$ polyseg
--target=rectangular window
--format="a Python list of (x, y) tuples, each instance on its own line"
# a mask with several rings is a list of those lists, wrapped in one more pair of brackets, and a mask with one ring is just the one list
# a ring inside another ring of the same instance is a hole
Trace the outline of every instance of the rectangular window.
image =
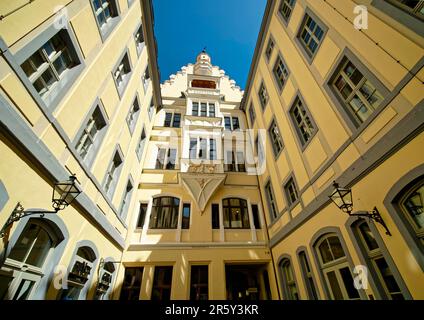
[(158, 147), (157, 159), (156, 160), (155, 169), (164, 170), (174, 170), (176, 167), (176, 160), (177, 150), (172, 148), (160, 147)]
[(39, 48), (20, 65), (22, 69), (37, 92), (46, 103), (54, 98), (52, 93), (63, 89), (63, 85), (59, 84), (70, 81), (65, 79), (69, 70), (80, 64), (80, 61), (73, 46), (68, 33), (64, 30), (61, 30)]
[(384, 89), (382, 85), (375, 80), (364, 75), (366, 70), (357, 64), (355, 64), (346, 57), (344, 57), (341, 62), (336, 72), (331, 81), (331, 89), (334, 92), (356, 127), (358, 127), (369, 118), (380, 105), (384, 99), (382, 92), (378, 88)]
[(201, 159), (206, 159), (207, 157), (207, 139), (203, 138), (199, 138), (199, 154), (198, 158)]
[(146, 136), (144, 128), (143, 127), (139, 142), (136, 149), (136, 153), (139, 159), (140, 160), (141, 160), (142, 152), (143, 154), (144, 147), (146, 140)]
[(197, 159), (197, 154), (198, 156), (197, 149), (197, 138), (191, 138), (190, 141), (190, 159)]
[(143, 28), (141, 24), (140, 26), (137, 30), (134, 35), (134, 38), (137, 50), (137, 53), (139, 56), (144, 46), (144, 39)]
[(252, 204), (252, 212), (254, 223), (255, 229), (261, 229), (261, 226), (259, 216), (259, 209), (257, 204)]
[(104, 186), (103, 186), (105, 191), (107, 195), (111, 197), (114, 191), (121, 170), (123, 161), (118, 151), (116, 151), (113, 158), (105, 177)]
[(130, 62), (129, 60), (128, 53), (125, 53), (122, 59), (114, 70), (113, 73), (113, 77), (119, 94), (121, 97), (129, 81), (131, 70)]
[(155, 169), (163, 169), (165, 164), (165, 159), (167, 151), (167, 149), (165, 148), (159, 147), (158, 150), (156, 162)]
[(203, 103), (202, 101), (201, 105), (200, 116), (205, 117), (207, 116), (207, 103)]
[(271, 124), (268, 130), (269, 136), (270, 136), (270, 140), (273, 150), (275, 158), (276, 157), (278, 157), (280, 153), (283, 148), (283, 141), (280, 132), (276, 123), (275, 120), (272, 120)]
[(256, 116), (254, 108), (253, 103), (251, 103), (249, 109), (249, 114), (252, 127), (254, 123), (255, 122)]
[(97, 152), (100, 146), (102, 136), (103, 136), (102, 131), (106, 126), (106, 121), (100, 109), (100, 105), (97, 105), (94, 110), (94, 111), (88, 120), (80, 136), (76, 145), (76, 149), (78, 153), (86, 164), (90, 165), (94, 159), (95, 155)]
[(277, 218), (278, 214), (277, 206), (273, 190), (271, 183), (271, 181), (270, 181), (266, 184), (265, 189), (265, 193), (266, 191), (268, 205), (272, 221), (273, 220), (275, 220)]
[(186, 204), (183, 204), (182, 222), (182, 229), (189, 229), (190, 227), (190, 221), (191, 207), (189, 203), (185, 203)]
[(217, 158), (216, 140), (214, 139), (209, 139), (209, 159), (212, 160), (216, 160)]
[(215, 103), (211, 102), (194, 102), (193, 100), (192, 105), (192, 116), (211, 117), (215, 117), (216, 115)]
[(298, 199), (298, 192), (293, 178), (290, 178), (288, 182), (284, 185), (284, 188), (286, 196), (289, 206), (293, 205)]
[(142, 229), (144, 225), (147, 212), (148, 204), (146, 203), (140, 203), (139, 214), (137, 222), (137, 226), (135, 226), (139, 229)]
[(289, 77), (289, 71), (286, 65), (283, 61), (281, 57), (279, 56), (276, 61), (273, 69), (273, 73), (276, 81), (280, 90), (282, 90)]
[(239, 118), (234, 116), (225, 116), (224, 119), (224, 125), (226, 130), (234, 131), (235, 130), (239, 130), (240, 128)]
[(226, 151), (225, 155), (224, 171), (227, 172), (235, 172), (236, 170), (236, 164), (235, 160), (234, 153), (233, 151)]
[(230, 130), (232, 129), (231, 124), (231, 117), (226, 117), (228, 116), (224, 117), (224, 122), (225, 128), (226, 130)]
[(173, 267), (171, 266), (166, 266), (162, 267), (155, 267), (154, 276), (153, 287), (152, 289), (151, 300), (156, 301), (169, 301), (171, 294), (172, 277)]
[(247, 201), (242, 199), (236, 198), (229, 198), (223, 200), (223, 219), (225, 229), (249, 229), (250, 227), (248, 211), (247, 206)]
[(124, 214), (128, 209), (130, 201), (133, 188), (131, 181), (128, 181), (124, 194), (120, 209), (119, 214), (120, 217), (123, 217)]
[(267, 60), (269, 61), (272, 55), (273, 50), (275, 45), (274, 46), (274, 42), (271, 37), (268, 42), (267, 47), (265, 52)]
[(291, 114), (292, 121), (295, 126), (296, 130), (302, 146), (305, 146), (311, 139), (317, 130), (310, 114), (306, 107), (300, 98), (301, 97), (297, 97), (290, 111), (290, 116)]
[(209, 117), (215, 117), (215, 104), (213, 103), (209, 103)]
[(208, 266), (207, 265), (203, 266), (191, 266), (190, 281), (190, 300), (208, 300)]
[(149, 62), (147, 62), (147, 66), (143, 74), (142, 79), (143, 86), (144, 90), (144, 92), (146, 92), (150, 81), (150, 77), (149, 66)]
[(262, 139), (259, 139), (259, 134), (256, 138), (255, 143), (258, 160), (258, 164), (260, 167), (265, 159), (265, 156), (264, 147)]
[(197, 102), (192, 102), (192, 115), (194, 116), (198, 116), (199, 114), (199, 103)]
[(279, 12), (281, 16), (286, 23), (288, 23), (295, 5), (295, 0), (281, 0), (281, 3), (279, 8)]
[(153, 199), (152, 207), (151, 212), (149, 224), (149, 229), (177, 229), (178, 225), (179, 210), (180, 204), (180, 200), (177, 198), (163, 196), (165, 197), (158, 197)]
[(219, 204), (212, 204), (211, 208), (212, 220), (212, 229), (220, 229), (219, 216)]
[(170, 148), (169, 150), (168, 148), (168, 153), (166, 161), (166, 169), (169, 170), (174, 170), (176, 167), (176, 160), (177, 150), (175, 149)]
[(240, 126), (238, 117), (232, 117), (232, 130), (236, 130), (240, 129)]
[(172, 115), (172, 113), (170, 113), (166, 112), (165, 116), (164, 127), (171, 127)]
[(265, 109), (268, 102), (269, 97), (267, 91), (267, 90), (263, 82), (262, 81), (260, 88), (258, 92), (258, 94), (262, 109), (263, 110)]
[(165, 114), (164, 127), (171, 127), (178, 128), (180, 127), (181, 119), (181, 115), (180, 113), (176, 113), (166, 112)]
[(118, 12), (116, 2), (116, 0), (91, 0), (92, 5), (97, 24), (100, 30), (100, 32), (103, 38), (107, 36), (111, 31), (117, 22)]
[(245, 164), (244, 153), (242, 152), (236, 152), (236, 167), (238, 172), (245, 172)]
[(179, 128), (181, 123), (181, 114), (179, 113), (174, 113), (172, 127), (177, 128)]
[(137, 122), (137, 118), (139, 114), (140, 109), (139, 105), (138, 98), (136, 97), (130, 109), (126, 120), (131, 133), (132, 134), (135, 128), (136, 122)]
[(120, 295), (120, 300), (128, 301), (129, 300), (139, 300), (140, 298), (141, 282), (142, 284), (143, 267), (126, 267), (125, 270), (124, 278)]
[(155, 107), (153, 99), (153, 97), (150, 102), (150, 105), (148, 111), (149, 120), (151, 121), (154, 113), (155, 111)]
[(309, 61), (312, 62), (312, 60), (316, 54), (324, 38), (327, 27), (314, 15), (308, 10), (303, 19), (301, 26), (297, 35), (298, 40)]

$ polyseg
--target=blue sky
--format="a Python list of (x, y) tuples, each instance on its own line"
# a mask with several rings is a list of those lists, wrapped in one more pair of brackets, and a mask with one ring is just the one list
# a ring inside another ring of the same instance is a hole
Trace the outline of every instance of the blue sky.
[(196, 55), (206, 46), (206, 50), (212, 56), (212, 64), (221, 67), (241, 88), (245, 86), (262, 18), (267, 0), (153, 0), (155, 23), (155, 34), (158, 44), (158, 59), (162, 82), (168, 79), (170, 74), (175, 74), (184, 65), (195, 62)]

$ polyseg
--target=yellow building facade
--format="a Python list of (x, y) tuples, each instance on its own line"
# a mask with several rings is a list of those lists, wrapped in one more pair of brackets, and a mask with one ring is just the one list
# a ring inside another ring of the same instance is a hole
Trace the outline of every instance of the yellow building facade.
[[(0, 6), (0, 227), (22, 205), (27, 211), (50, 210), (53, 185), (75, 173), (80, 193), (72, 204), (55, 214), (25, 216), (8, 228), (0, 240), (0, 299), (242, 300), (349, 299), (423, 299), (424, 274), (423, 205), (424, 198), (423, 123), (424, 47), (422, 1), (368, 0), (268, 0), (245, 90), (241, 90), (213, 61), (205, 50), (160, 86), (151, 1), (126, 0), (4, 1)], [(385, 225), (373, 219), (347, 215), (328, 198), (334, 191), (333, 180), (353, 193), (349, 214), (379, 213)]]
[(54, 215), (47, 214), (42, 218), (37, 215), (28, 216), (14, 223), (8, 235), (1, 239), (0, 295), (2, 299), (110, 299), (119, 264), (125, 245), (130, 218), (128, 214), (135, 205), (135, 196), (141, 173), (139, 169), (145, 155), (144, 142), (150, 136), (156, 106), (160, 105), (159, 77), (156, 62), (156, 46), (153, 34), (153, 16), (150, 1), (79, 1), (5, 1), (1, 2), (0, 43), (1, 48), (0, 67), (0, 137), (0, 224), (4, 225), (19, 202), (27, 210), (51, 210), (51, 196), (54, 183), (67, 179), (71, 174), (75, 174), (82, 192), (71, 205)]
[[(422, 229), (423, 161), (423, 59), (424, 49), (422, 3), (417, 1), (349, 1), (283, 0), (268, 2), (257, 45), (242, 106), (249, 118), (249, 128), (266, 128), (270, 133), (267, 143), (266, 172), (259, 176), (271, 249), (277, 272), (280, 291), (283, 299), (422, 299), (424, 280)], [(377, 209), (391, 234), (387, 236), (385, 227), (371, 219), (350, 217), (335, 206), (329, 198), (333, 191), (333, 180), (352, 190), (353, 214)], [(367, 271), (365, 283), (354, 286)]]
[(165, 300), (170, 298), (182, 300), (189, 299), (278, 299), (278, 293), (269, 249), (257, 177), (249, 172), (245, 159), (251, 147), (247, 134), (247, 122), (244, 113), (239, 109), (243, 93), (221, 69), (212, 65), (210, 56), (205, 52), (200, 52), (195, 63), (185, 66), (162, 85), (161, 89), (163, 108), (157, 113), (146, 152), (139, 189), (140, 215), (134, 214), (127, 248), (122, 259), (123, 267), (118, 276), (124, 280), (121, 287), (116, 289), (123, 300), (134, 294), (130, 280), (138, 275), (142, 277), (137, 292), (140, 299)]

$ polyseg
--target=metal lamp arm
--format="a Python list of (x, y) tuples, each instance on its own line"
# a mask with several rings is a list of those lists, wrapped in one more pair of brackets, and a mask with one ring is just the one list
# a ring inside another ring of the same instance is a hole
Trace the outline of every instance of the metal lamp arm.
[(13, 224), (14, 222), (18, 221), (24, 217), (35, 215), (40, 215), (40, 217), (42, 217), (46, 214), (56, 214), (59, 210), (57, 209), (52, 211), (44, 210), (24, 210), (24, 209), (20, 203), (18, 203), (6, 222), (0, 231), (0, 238), (4, 238), (7, 228)]
[(363, 217), (374, 220), (376, 222), (383, 226), (385, 230), (387, 235), (391, 236), (391, 234), (388, 228), (378, 210), (375, 206), (374, 209), (372, 211), (364, 213), (355, 213), (353, 214), (349, 212), (348, 213), (350, 216)]

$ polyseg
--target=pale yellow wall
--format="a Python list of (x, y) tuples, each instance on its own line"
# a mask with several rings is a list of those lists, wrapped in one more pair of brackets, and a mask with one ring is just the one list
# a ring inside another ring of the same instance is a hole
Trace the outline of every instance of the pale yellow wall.
[[(38, 138), (54, 156), (55, 160), (68, 171), (76, 174), (82, 190), (88, 197), (104, 214), (111, 229), (117, 231), (123, 243), (127, 235), (127, 225), (132, 218), (130, 213), (134, 211), (136, 190), (138, 186), (142, 164), (146, 151), (146, 147), (140, 161), (135, 152), (139, 141), (143, 126), (148, 140), (154, 117), (151, 122), (147, 114), (152, 97), (153, 87), (150, 80), (146, 92), (140, 80), (148, 64), (147, 46), (138, 57), (133, 34), (141, 21), (141, 12), (140, 1), (134, 1), (129, 9), (126, 0), (119, 0), (119, 9), (120, 21), (106, 39), (102, 42), (90, 2), (85, 0), (69, 1), (56, 1), (37, 1), (25, 6), (5, 17), (0, 24), (0, 35), (12, 56), (57, 21), (54, 9), (64, 5), (66, 10), (71, 32), (75, 35), (77, 46), (76, 50), (81, 51), (84, 67), (78, 77), (60, 101), (53, 108), (53, 121), (64, 130), (59, 132), (45, 115), (37, 102), (26, 89), (19, 78), (2, 56), (0, 60), (0, 94), (7, 99)], [(19, 154), (16, 148), (5, 147), (2, 135), (0, 177), (6, 188), (10, 198), (0, 214), (0, 225), (4, 223), (18, 201), (22, 202), (25, 207), (50, 208), (51, 186), (47, 183), (48, 177), (41, 177), (39, 168)], [(81, 240), (91, 240), (97, 247), (100, 257), (109, 257), (119, 262), (122, 251), (99, 226), (99, 222), (88, 219), (87, 214), (70, 207), (59, 214), (63, 219), (71, 237), (60, 263), (68, 267), (77, 242)], [(100, 100), (104, 107), (109, 126), (91, 167), (85, 170), (77, 158), (70, 153), (67, 143), (75, 144), (77, 131), (85, 124), (85, 119), (96, 98)], [(119, 143), (123, 156), (123, 167), (113, 197), (107, 201), (101, 186), (114, 150)], [(127, 48), (132, 71), (131, 77), (122, 97), (119, 98), (113, 78), (112, 71), (121, 55)], [(133, 178), (134, 190), (128, 212), (122, 222), (109, 204), (119, 210), (129, 175)], [(138, 94), (140, 111), (134, 131), (131, 135), (126, 122), (126, 117), (136, 94)], [(24, 1), (1, 1), (0, 6), (0, 13), (5, 14), (20, 6)], [(51, 287), (46, 295), (50, 299), (55, 299), (57, 292)], [(91, 280), (93, 287), (96, 283), (97, 268)], [(87, 297), (91, 299), (94, 292), (94, 286)]]
[[(422, 83), (416, 78), (407, 81), (387, 107), (362, 131), (351, 139), (352, 131), (343, 119), (338, 109), (323, 87), (343, 50), (348, 47), (375, 76), (391, 91), (397, 86), (408, 73), (396, 60), (400, 60), (406, 68), (412, 69), (424, 56), (423, 39), (370, 5), (372, 1), (335, 1), (320, 2), (312, 0), (297, 1), (287, 28), (278, 15), (279, 1), (272, 1), (269, 26), (265, 31), (263, 43), (260, 49), (245, 105), (246, 115), (252, 102), (255, 109), (256, 120), (252, 127), (268, 129), (271, 120), (275, 119), (282, 135), (284, 148), (278, 159), (275, 159), (269, 142), (266, 149), (267, 169), (258, 179), (262, 192), (266, 182), (271, 179), (279, 212), (284, 212), (278, 220), (271, 223), (265, 197), (264, 201), (270, 239), (287, 230), (293, 219), (297, 216), (336, 179), (367, 152), (424, 98)], [(423, 149), (422, 138), (416, 138), (413, 142), (380, 165), (376, 170), (362, 178), (352, 189), (358, 202), (355, 208), (371, 209), (376, 205), (384, 211), (382, 202), (390, 187), (402, 176), (423, 162), (417, 150)], [(284, 253), (292, 256), (300, 294), (303, 299), (307, 298), (295, 252), (302, 245), (309, 246), (309, 240), (316, 231), (326, 226), (339, 226), (344, 236), (348, 238), (344, 225), (346, 219), (333, 205), (321, 210), (274, 247), (273, 251), (275, 260)], [(417, 263), (413, 257), (404, 257), (410, 250), (400, 234), (387, 237), (382, 231), (382, 236), (407, 286), (414, 298), (423, 298), (418, 288), (423, 282)], [(311, 65), (304, 57), (295, 39), (307, 6), (329, 29)], [(293, 100), (299, 91), (318, 128), (318, 132), (304, 150), (300, 147), (289, 113)], [(369, 28), (361, 33), (335, 11), (332, 6), (352, 20), (357, 16), (352, 13), (356, 3), (369, 5)], [(298, 187), (302, 191), (300, 204), (288, 211), (283, 185), (290, 173), (295, 177)], [(282, 55), (291, 75), (280, 93), (272, 72), (278, 53)], [(258, 97), (258, 90), (263, 80), (267, 89), (269, 100), (266, 110), (262, 111)], [(275, 44), (269, 63), (265, 57), (265, 48), (271, 35)], [(398, 230), (388, 214), (382, 212), (383, 216), (390, 229)], [(360, 263), (349, 239), (345, 239), (355, 263)], [(390, 56), (363, 34), (368, 35), (396, 59)], [(338, 150), (338, 157), (330, 160)], [(323, 298), (322, 286), (318, 285), (319, 289)], [(314, 269), (316, 281), (320, 281)]]

